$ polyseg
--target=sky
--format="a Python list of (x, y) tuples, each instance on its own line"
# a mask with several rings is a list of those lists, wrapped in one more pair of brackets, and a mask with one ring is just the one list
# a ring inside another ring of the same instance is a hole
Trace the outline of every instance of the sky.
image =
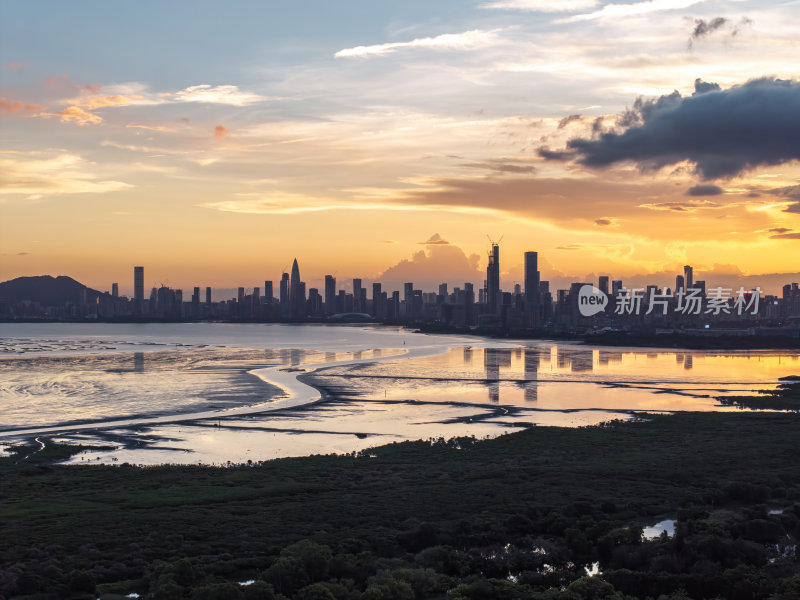
[(26, 275), (69, 275), (102, 292), (118, 281), (122, 293), (132, 293), (132, 266), (144, 265), (146, 285), (250, 287), (277, 280), (296, 256), (309, 287), (320, 287), (325, 274), (382, 282), (390, 289), (407, 280), (429, 290), (441, 281), (482, 285), (490, 240), (501, 241), (501, 287), (522, 283), (523, 252), (538, 250), (542, 275), (558, 287), (608, 274), (614, 279), (671, 285), (685, 263), (710, 282), (759, 284), (772, 291), (800, 274), (800, 2), (660, 0), (452, 0), (389, 2), (372, 0), (59, 2), (6, 0), (0, 4), (0, 280)]

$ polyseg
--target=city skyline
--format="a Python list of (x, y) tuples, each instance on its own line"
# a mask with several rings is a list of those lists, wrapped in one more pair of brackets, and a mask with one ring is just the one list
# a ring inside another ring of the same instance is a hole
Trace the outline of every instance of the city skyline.
[[(46, 273), (71, 275), (95, 287), (120, 278), (120, 266), (135, 261), (184, 289), (203, 278), (216, 287), (232, 287), (260, 272), (280, 272), (297, 252), (311, 277), (323, 277), (332, 265), (352, 265), (350, 276), (387, 280), (406, 271), (483, 271), (486, 235), (501, 237), (513, 257), (535, 245), (548, 258), (541, 271), (579, 281), (591, 273), (627, 278), (672, 272), (688, 263), (709, 274), (781, 275), (777, 281), (796, 280), (800, 235), (798, 77), (796, 54), (800, 31), (793, 2), (648, 0), (613, 3), (590, 0), (562, 3), (535, 0), (445, 1), (434, 4), (417, 1), (389, 6), (365, 2), (283, 4), (242, 2), (221, 13), (216, 3), (194, 2), (191, 27), (183, 28), (182, 7), (145, 2), (132, 5), (86, 2), (91, 21), (61, 3), (4, 2), (0, 10), (0, 114), (3, 118), (0, 193), (0, 279)], [(520, 257), (500, 275), (522, 282), (525, 268)]]

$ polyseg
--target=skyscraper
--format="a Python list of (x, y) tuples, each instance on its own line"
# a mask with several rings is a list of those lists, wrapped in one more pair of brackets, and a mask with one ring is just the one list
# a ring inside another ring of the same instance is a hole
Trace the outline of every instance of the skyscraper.
[(525, 310), (527, 314), (527, 325), (531, 327), (536, 327), (539, 323), (541, 300), (540, 289), (540, 273), (538, 269), (538, 253), (534, 251), (529, 251), (524, 254), (525, 270), (524, 274), (525, 278)]
[(119, 296), (119, 290), (118, 283), (112, 283), (112, 289), (111, 293), (112, 297), (116, 297), (115, 298)]
[(281, 311), (281, 315), (285, 317), (289, 316), (290, 312), (289, 296), (290, 290), (290, 281), (289, 274), (284, 272), (281, 277), (279, 293), (280, 299), (279, 297)]
[(599, 276), (598, 283), (598, 287), (604, 294), (609, 294), (609, 276)]
[(361, 304), (362, 288), (362, 280), (359, 278), (353, 278), (353, 283), (354, 312), (364, 312), (364, 308)]
[(324, 299), (325, 307), (325, 313), (329, 315), (337, 313), (336, 306), (336, 278), (332, 275), (326, 275), (325, 278)]
[(270, 280), (265, 280), (264, 285), (264, 303), (270, 306), (273, 302), (274, 295), (273, 290), (273, 282)]
[(134, 294), (135, 310), (137, 314), (142, 314), (144, 310), (144, 277), (143, 266), (134, 266)]
[(373, 282), (372, 287), (372, 315), (376, 317), (383, 317), (384, 312), (382, 299), (383, 301), (382, 287), (381, 283), (377, 282)]
[(205, 294), (206, 299), (205, 302), (207, 306), (210, 306), (212, 302), (211, 297), (211, 292), (212, 288), (210, 287), (206, 287)]
[(486, 286), (487, 284), (487, 303), (490, 314), (498, 314), (500, 307), (500, 282), (499, 245), (493, 242), (488, 257)]
[(693, 276), (693, 268), (687, 264), (684, 268), (684, 277), (686, 289), (692, 288), (694, 283)]
[(539, 295), (539, 290), (540, 274), (538, 268), (538, 253), (534, 251), (530, 251), (524, 253), (525, 265), (525, 291), (526, 303), (531, 304), (538, 305)]
[(292, 264), (289, 293), (290, 310), (292, 318), (302, 318), (306, 316), (306, 308), (305, 283), (301, 282), (298, 263), (296, 257)]

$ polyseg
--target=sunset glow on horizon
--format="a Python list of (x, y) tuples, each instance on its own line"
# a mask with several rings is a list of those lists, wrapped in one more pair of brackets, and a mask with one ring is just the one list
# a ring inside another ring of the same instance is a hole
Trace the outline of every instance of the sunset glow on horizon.
[(4, 280), (26, 275), (68, 275), (101, 291), (120, 281), (120, 292), (131, 294), (133, 265), (146, 265), (146, 285), (236, 287), (278, 280), (296, 256), (308, 285), (317, 287), (326, 273), (385, 282), (482, 282), (489, 239), (502, 239), (502, 288), (521, 282), (524, 251), (538, 250), (543, 278), (566, 283), (604, 274), (671, 285), (685, 263), (713, 282), (747, 281), (773, 292), (800, 272), (800, 10), (796, 2), (637, 0), (610, 3), (597, 0), (496, 0), (387, 3), (370, 1), (308, 2), (80, 3), (81, 10), (62, 2), (3, 2), (0, 10), (0, 276)]

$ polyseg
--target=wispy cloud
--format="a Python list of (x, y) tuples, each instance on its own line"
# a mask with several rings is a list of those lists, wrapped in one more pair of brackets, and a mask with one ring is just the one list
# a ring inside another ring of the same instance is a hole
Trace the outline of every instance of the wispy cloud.
[(13, 101), (0, 97), (0, 116), (8, 116), (12, 115), (23, 116), (43, 110), (43, 106), (36, 104), (30, 104), (19, 101)]
[(533, 12), (570, 12), (594, 8), (598, 4), (598, 0), (497, 0), (479, 5), (479, 8), (487, 9), (510, 10)]
[(640, 2), (629, 4), (607, 4), (597, 11), (565, 18), (562, 22), (571, 22), (591, 20), (607, 18), (616, 18), (632, 16), (639, 16), (655, 12), (684, 9), (702, 2), (704, 0), (650, 0), (645, 2)]
[(130, 188), (131, 185), (123, 182), (110, 180), (99, 180), (91, 168), (90, 164), (77, 155), (66, 154), (45, 158), (39, 157), (0, 159), (0, 194), (38, 196), (50, 194), (94, 193), (105, 193)]
[(446, 50), (470, 50), (491, 45), (499, 40), (498, 29), (486, 31), (486, 30), (475, 29), (461, 33), (453, 34), (443, 34), (433, 37), (418, 38), (407, 42), (394, 42), (365, 46), (359, 46), (340, 50), (333, 55), (338, 58), (381, 56), (402, 50), (418, 48)]
[(264, 100), (265, 98), (257, 94), (240, 90), (236, 85), (224, 85), (214, 86), (207, 84), (191, 86), (177, 92), (173, 96), (174, 100), (180, 102), (196, 102), (203, 103), (224, 104), (236, 106), (243, 106)]
[(40, 113), (40, 116), (44, 118), (57, 117), (63, 123), (73, 122), (81, 126), (89, 124), (99, 124), (103, 122), (103, 118), (78, 106), (72, 105), (63, 110), (52, 113)]

